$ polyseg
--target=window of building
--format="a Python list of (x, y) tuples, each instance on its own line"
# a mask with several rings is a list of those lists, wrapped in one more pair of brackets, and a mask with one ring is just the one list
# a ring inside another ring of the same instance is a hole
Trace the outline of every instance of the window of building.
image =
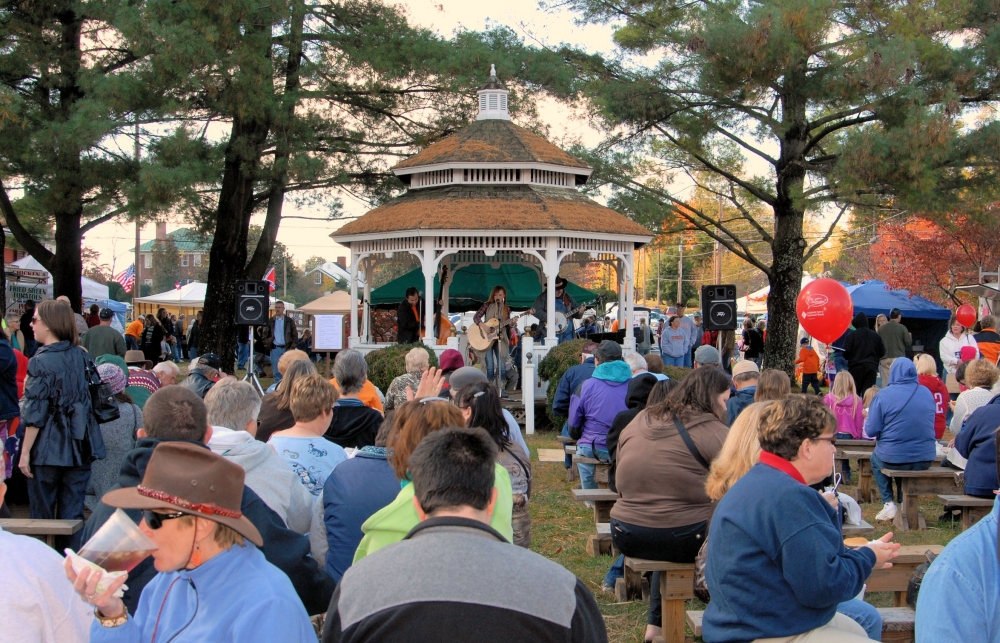
[(182, 254), (181, 257), (181, 266), (183, 267), (187, 267), (190, 265), (189, 256), (188, 254)]
[(143, 264), (145, 269), (151, 269), (152, 265), (151, 258), (151, 254), (146, 253), (148, 254), (143, 254)]
[(152, 286), (153, 282), (153, 280), (151, 279), (144, 279), (143, 283), (148, 286)]
[(202, 255), (199, 253), (197, 253), (193, 255), (193, 265), (196, 267), (200, 267), (202, 263)]
[(322, 285), (323, 281), (323, 274), (321, 271), (317, 270), (315, 273), (314, 281), (315, 285)]

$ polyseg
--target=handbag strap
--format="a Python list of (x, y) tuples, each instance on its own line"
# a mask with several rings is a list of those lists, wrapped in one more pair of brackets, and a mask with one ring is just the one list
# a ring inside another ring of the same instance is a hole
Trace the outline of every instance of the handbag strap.
[(690, 452), (697, 462), (703, 466), (706, 470), (710, 470), (710, 465), (699, 452), (689, 433), (676, 415), (673, 419), (679, 434)]

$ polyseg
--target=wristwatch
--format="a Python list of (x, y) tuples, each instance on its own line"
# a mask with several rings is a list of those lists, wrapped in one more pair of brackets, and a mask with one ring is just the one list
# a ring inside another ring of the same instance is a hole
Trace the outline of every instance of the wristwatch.
[(95, 608), (94, 614), (98, 621), (103, 627), (110, 628), (115, 628), (125, 624), (128, 620), (128, 614), (127, 609), (120, 615), (116, 617), (104, 617), (99, 610)]

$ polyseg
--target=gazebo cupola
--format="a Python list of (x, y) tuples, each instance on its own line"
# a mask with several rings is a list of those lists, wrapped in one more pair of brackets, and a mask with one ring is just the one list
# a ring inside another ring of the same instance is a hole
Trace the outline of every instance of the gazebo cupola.
[(509, 92), (503, 84), (497, 79), (495, 66), (491, 65), (489, 78), (486, 84), (478, 90), (478, 100), (479, 112), (476, 120), (495, 119), (510, 120), (510, 115), (508, 109), (508, 96)]

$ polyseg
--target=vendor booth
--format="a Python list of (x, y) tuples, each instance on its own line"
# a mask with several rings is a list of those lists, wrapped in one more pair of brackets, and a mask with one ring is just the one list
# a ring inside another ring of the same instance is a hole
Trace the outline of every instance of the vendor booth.
[(902, 313), (902, 322), (912, 335), (914, 353), (926, 353), (932, 355), (940, 365), (939, 344), (948, 331), (948, 323), (952, 313), (949, 309), (938, 305), (917, 295), (912, 295), (906, 290), (901, 289), (897, 290), (890, 289), (884, 282), (874, 280), (847, 287), (852, 300), (855, 315), (862, 312), (868, 317), (870, 326), (874, 328), (875, 318), (879, 314), (889, 315), (891, 308), (898, 308)]
[[(170, 314), (179, 314), (193, 315), (199, 310), (203, 309), (206, 293), (207, 284), (200, 282), (190, 282), (180, 288), (136, 299), (136, 315), (155, 314), (160, 307), (165, 308)], [(285, 306), (287, 311), (295, 310), (295, 306), (286, 302)], [(273, 309), (276, 298), (272, 296), (270, 300), (270, 309)]]

